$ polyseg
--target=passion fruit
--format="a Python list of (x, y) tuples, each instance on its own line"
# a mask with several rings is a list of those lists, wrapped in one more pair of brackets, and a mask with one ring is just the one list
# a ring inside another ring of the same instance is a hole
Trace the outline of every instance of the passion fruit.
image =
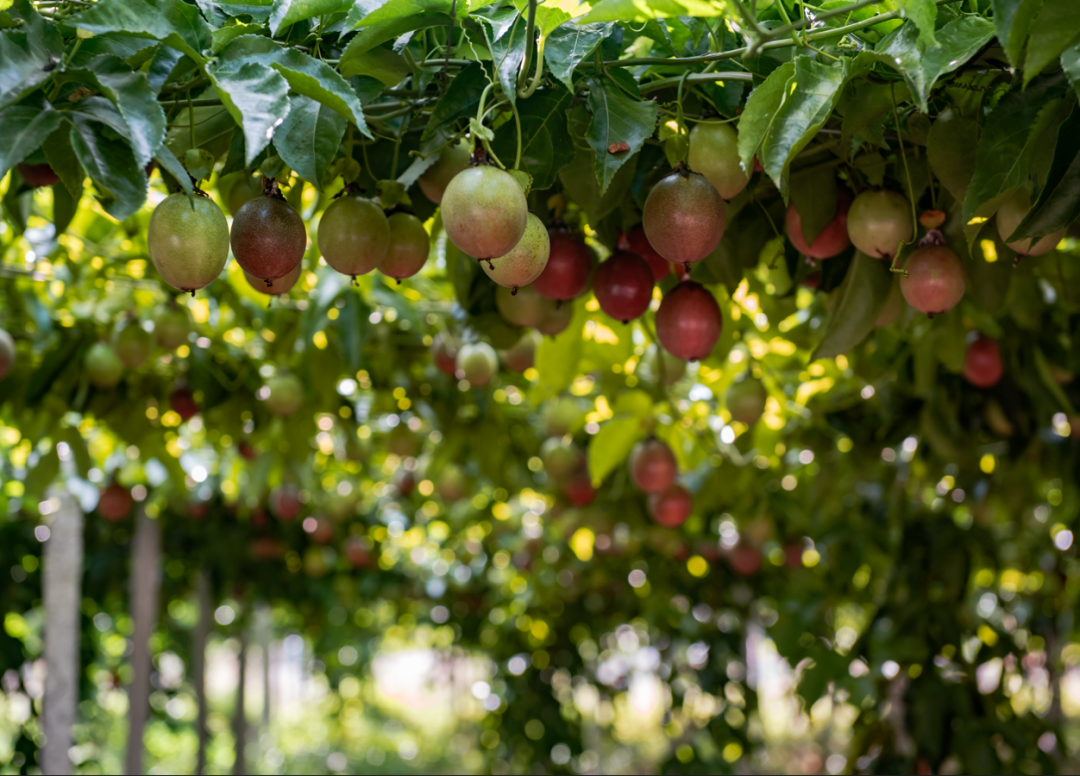
[(90, 382), (100, 390), (109, 390), (116, 387), (119, 383), (123, 374), (124, 367), (114, 348), (106, 342), (94, 343), (86, 355), (85, 366)]
[(550, 241), (547, 229), (536, 215), (529, 213), (525, 232), (515, 247), (507, 254), (498, 258), (480, 262), (481, 268), (493, 280), (501, 286), (516, 289), (530, 285), (541, 275), (548, 263), (550, 252)]
[(700, 284), (692, 281), (683, 281), (668, 292), (656, 314), (656, 329), (659, 342), (670, 354), (685, 360), (698, 360), (707, 357), (719, 338), (722, 326), (722, 314), (714, 296)]
[(631, 452), (629, 462), (631, 477), (638, 488), (647, 493), (660, 493), (674, 485), (678, 472), (677, 464), (674, 454), (668, 445), (657, 439), (653, 438), (637, 444)]
[(317, 235), (319, 249), (328, 265), (342, 274), (354, 277), (368, 273), (380, 265), (386, 257), (390, 242), (390, 223), (380, 206), (371, 200), (354, 194), (338, 198), (327, 207), (319, 223)]
[(577, 427), (581, 420), (583, 414), (581, 408), (575, 400), (569, 397), (563, 397), (548, 405), (545, 412), (545, 426), (549, 437), (561, 437), (568, 434)]
[(115, 345), (115, 351), (122, 364), (129, 369), (136, 369), (142, 366), (150, 357), (153, 347), (153, 337), (140, 326), (137, 320), (131, 320), (117, 335)]
[(133, 500), (130, 491), (119, 483), (113, 482), (101, 491), (97, 507), (99, 514), (107, 520), (114, 522), (124, 519), (130, 514), (133, 504)]
[(306, 231), (302, 218), (284, 199), (277, 196), (260, 196), (249, 201), (240, 208), (233, 220), (231, 242), (234, 256), (246, 273), (265, 281), (271, 281), (286, 276), (301, 263), (307, 243)]
[(457, 355), (457, 376), (468, 381), (473, 387), (481, 387), (487, 385), (498, 370), (498, 358), (496, 353), (490, 345), (484, 342), (463, 345)]
[(6, 330), (0, 329), (0, 379), (3, 379), (8, 374), (15, 364), (17, 352), (15, 343), (12, 337)]
[(181, 420), (185, 422), (196, 416), (199, 412), (200, 408), (190, 390), (185, 385), (177, 385), (170, 394), (169, 399), (170, 409), (175, 412), (180, 416)]
[(848, 233), (847, 217), (852, 197), (846, 188), (840, 187), (837, 191), (836, 211), (834, 217), (816, 237), (812, 243), (808, 243), (802, 229), (801, 218), (793, 202), (789, 205), (786, 216), (786, 232), (792, 243), (801, 254), (811, 258), (822, 260), (834, 257), (845, 250), (851, 243)]
[(558, 229), (549, 232), (550, 246), (548, 264), (532, 284), (537, 292), (546, 298), (558, 301), (568, 301), (581, 295), (587, 287), (593, 264), (593, 258), (581, 235)]
[(280, 416), (290, 416), (298, 410), (303, 400), (303, 387), (298, 378), (290, 374), (282, 374), (269, 379), (266, 384), (267, 394), (266, 400), (269, 410), (274, 414)]
[(654, 280), (654, 274), (648, 263), (638, 255), (627, 251), (616, 251), (609, 259), (599, 265), (594, 281), (594, 292), (601, 309), (608, 315), (625, 323), (640, 316), (648, 309), (652, 299)]
[[(1022, 187), (1017, 189), (1003, 201), (996, 215), (996, 221), (999, 235), (1004, 242), (1012, 235), (1031, 209), (1030, 193)], [(1068, 229), (1063, 229), (1046, 236), (1036, 242), (1031, 238), (1005, 243), (1016, 253), (1027, 256), (1039, 256), (1054, 250), (1065, 236)]]
[(969, 344), (965, 356), (963, 371), (964, 378), (975, 387), (985, 389), (990, 388), (998, 384), (1004, 375), (1004, 368), (999, 345), (997, 341), (983, 336), (980, 336)]
[(573, 317), (574, 311), (573, 306), (569, 304), (562, 304), (558, 305), (552, 305), (544, 317), (535, 327), (541, 334), (552, 336), (558, 335), (567, 329)]
[(174, 302), (161, 309), (154, 317), (154, 337), (160, 347), (171, 350), (175, 349), (186, 343), (191, 330), (191, 320), (187, 311)]
[(445, 190), (450, 181), (461, 172), (468, 168), (470, 157), (470, 145), (468, 141), (462, 140), (456, 144), (445, 149), (440, 154), (438, 160), (421, 175), (417, 182), (424, 195), (435, 204), (441, 204)]
[(197, 196), (190, 200), (184, 193), (175, 193), (165, 198), (155, 209), (151, 217), (147, 233), (147, 243), (151, 259), (162, 278), (173, 287), (186, 292), (192, 292), (206, 286), (220, 275), (228, 258), (230, 243), (230, 235), (228, 223), (220, 208), (209, 197)]
[(643, 228), (639, 226), (630, 230), (626, 237), (626, 247), (630, 252), (635, 253), (646, 260), (652, 270), (655, 281), (659, 282), (670, 274), (671, 270), (670, 263), (655, 250), (648, 241)]
[(528, 331), (510, 348), (499, 352), (499, 359), (509, 370), (522, 373), (534, 366), (536, 350), (542, 339), (541, 335), (535, 331)]
[(450, 336), (444, 333), (440, 333), (433, 338), (431, 349), (433, 360), (437, 368), (444, 373), (454, 377), (456, 371), (457, 345)]
[(235, 217), (242, 206), (251, 200), (263, 194), (264, 188), (262, 176), (258, 175), (253, 176), (245, 173), (236, 175), (236, 179), (228, 189), (224, 197), (227, 209)]
[(294, 484), (284, 484), (277, 487), (271, 492), (269, 504), (272, 512), (279, 520), (290, 521), (296, 519), (302, 511), (302, 503), (299, 490)]
[(534, 285), (520, 287), (516, 291), (501, 285), (496, 291), (496, 305), (499, 312), (506, 321), (516, 326), (535, 327), (543, 323), (546, 317), (555, 306), (552, 302), (540, 295)]
[(17, 165), (19, 176), (31, 187), (36, 188), (53, 185), (59, 181), (59, 177), (48, 163), (35, 164), (21, 163)]
[(703, 260), (717, 247), (724, 234), (726, 218), (724, 201), (715, 187), (702, 175), (681, 166), (654, 186), (646, 199), (643, 210), (643, 228), (649, 242), (662, 257), (673, 262), (686, 265)]
[(676, 528), (682, 525), (688, 518), (693, 508), (693, 496), (686, 488), (679, 484), (674, 484), (665, 490), (651, 495), (649, 501), (649, 510), (652, 517), (658, 524), (667, 528)]
[(578, 507), (587, 506), (595, 499), (596, 493), (587, 474), (583, 473), (578, 473), (570, 478), (564, 487), (564, 492), (572, 505)]
[(854, 199), (847, 214), (848, 233), (851, 241), (863, 253), (876, 258), (891, 258), (896, 255), (901, 243), (910, 241), (914, 233), (914, 224), (910, 202), (902, 193), (884, 189), (866, 190)]
[(478, 259), (493, 259), (507, 254), (515, 247), (525, 232), (528, 218), (528, 205), (522, 188), (509, 173), (488, 164), (467, 168), (455, 176), (446, 187), (441, 204), (443, 223), (449, 238), (464, 253)]
[(271, 296), (279, 296), (289, 292), (298, 281), (303, 273), (303, 261), (284, 277), (269, 281), (258, 279), (245, 271), (245, 278), (252, 289), (260, 293)]
[(400, 280), (417, 274), (423, 267), (427, 261), (430, 249), (430, 236), (419, 218), (409, 213), (399, 212), (393, 214), (387, 219), (389, 227), (389, 242), (385, 256), (378, 268), (382, 274)]
[(688, 163), (692, 169), (701, 173), (716, 189), (724, 200), (731, 200), (747, 187), (750, 178), (742, 168), (738, 148), (738, 136), (736, 131), (730, 124), (710, 123), (699, 123), (690, 131)]
[(764, 413), (767, 399), (767, 393), (762, 383), (758, 380), (749, 377), (739, 382), (735, 383), (728, 389), (726, 403), (733, 420), (752, 427)]
[(918, 310), (931, 316), (946, 312), (954, 307), (964, 295), (966, 282), (964, 267), (959, 257), (947, 247), (942, 245), (928, 245), (919, 248), (909, 256), (904, 266), (907, 275), (901, 277), (900, 284), (902, 293), (908, 304)]

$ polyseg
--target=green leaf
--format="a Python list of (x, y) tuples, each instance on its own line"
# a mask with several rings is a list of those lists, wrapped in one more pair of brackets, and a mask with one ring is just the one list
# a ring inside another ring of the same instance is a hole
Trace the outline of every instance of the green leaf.
[(1058, 131), (1053, 163), (1046, 181), (1036, 202), (1012, 235), (1005, 236), (1009, 242), (1031, 238), (1036, 240), (1071, 225), (1080, 215), (1080, 107), (1074, 107), (1069, 116)]
[[(588, 78), (589, 90), (587, 104), (592, 116), (585, 138), (594, 151), (596, 175), (601, 196), (606, 192), (614, 176), (627, 160), (641, 149), (645, 140), (654, 133), (658, 108), (655, 102), (635, 100), (620, 89), (611, 78), (594, 77)], [(630, 149), (613, 153), (608, 149), (621, 143), (626, 143)]]
[(343, 75), (347, 78), (366, 72), (363, 55), (404, 34), (430, 27), (442, 27), (450, 23), (448, 14), (430, 13), (402, 17), (364, 27), (351, 38), (341, 57), (339, 67)]
[(279, 72), (261, 63), (249, 62), (233, 72), (207, 68), (207, 72), (224, 105), (238, 125), (242, 127), (245, 144), (245, 165), (250, 166), (261, 151), (267, 147), (274, 133), (274, 128), (281, 119), (287, 119), (290, 111), (289, 90), (287, 82)]
[[(533, 177), (533, 187), (541, 190), (549, 188), (555, 181), (560, 169), (572, 162), (575, 156), (575, 148), (567, 127), (566, 113), (571, 101), (571, 94), (560, 89), (539, 91), (518, 105), (523, 139), (522, 144), (521, 168)], [(510, 121), (504, 124), (497, 130), (493, 148), (500, 159), (507, 160), (513, 159), (516, 152), (517, 134), (514, 122)]]
[(925, 113), (929, 112), (928, 102), (931, 91), (940, 77), (959, 68), (978, 52), (994, 36), (995, 30), (993, 23), (976, 15), (964, 15), (946, 24), (937, 33), (938, 46), (922, 51), (919, 46), (919, 30), (913, 23), (908, 22), (881, 40), (871, 56), (900, 72), (907, 82), (921, 111)]
[(0, 181), (14, 167), (21, 162), (32, 152), (41, 146), (42, 141), (59, 128), (64, 117), (40, 96), (35, 100), (29, 100), (24, 103), (9, 106), (0, 111), (0, 137), (4, 138), (0, 146)]
[(99, 198), (108, 214), (121, 221), (125, 220), (140, 208), (146, 199), (147, 181), (143, 166), (139, 164), (132, 147), (124, 140), (114, 137), (114, 133), (108, 131), (107, 125), (84, 114), (73, 114), (73, 127), (70, 134), (71, 143), (76, 156), (86, 172), (98, 189)]
[(163, 143), (157, 153), (155, 159), (163, 170), (171, 175), (181, 186), (190, 197), (193, 193), (193, 187), (188, 174), (183, 166), (168, 146)]
[(1036, 368), (1043, 386), (1051, 395), (1057, 403), (1060, 409), (1064, 410), (1069, 417), (1076, 417), (1076, 412), (1055, 376), (1041, 348), (1035, 347), (1035, 360)]
[(938, 46), (935, 36), (935, 26), (937, 11), (937, 6), (935, 0), (898, 0), (903, 13), (904, 17), (911, 20), (919, 30), (922, 42), (927, 46)]
[(348, 61), (343, 57), (341, 64), (341, 70), (344, 77), (365, 76), (377, 79), (386, 87), (395, 87), (412, 71), (403, 56), (385, 48), (375, 48), (368, 51), (349, 56)]
[(297, 22), (323, 15), (342, 12), (350, 9), (353, 4), (350, 0), (274, 0), (269, 21), (271, 34), (277, 36), (280, 31)]
[(889, 295), (893, 280), (887, 262), (856, 252), (844, 280), (835, 293), (833, 308), (823, 335), (810, 360), (830, 358), (846, 353), (863, 341), (873, 329), (876, 321)]
[(738, 144), (740, 159), (744, 171), (752, 172), (754, 168), (754, 158), (768, 133), (770, 125), (788, 90), (787, 87), (796, 70), (793, 63), (786, 63), (772, 72), (761, 85), (751, 93), (739, 121)]
[(544, 52), (545, 62), (551, 74), (561, 82), (572, 92), (574, 91), (573, 76), (574, 71), (580, 63), (590, 56), (597, 45), (610, 34), (614, 26), (612, 23), (580, 24), (573, 20), (562, 24), (552, 31), (546, 42)]
[(1036, 14), (1044, 0), (992, 0), (992, 4), (996, 34), (1011, 63), (1015, 66), (1020, 64), (1022, 52)]
[(300, 176), (321, 190), (323, 179), (338, 150), (348, 122), (342, 116), (309, 98), (298, 95), (291, 98), (291, 109), (288, 116), (274, 134), (274, 146), (281, 158)]
[(116, 106), (131, 130), (131, 142), (137, 158), (143, 166), (149, 163), (164, 140), (166, 133), (166, 118), (145, 73), (134, 71), (118, 57), (111, 55), (101, 55), (90, 62), (90, 68), (103, 92)]
[[(423, 13), (436, 13), (449, 14), (453, 5), (451, 0), (389, 0), (369, 11), (375, 3), (357, 2), (344, 21), (345, 29), (358, 29)], [(456, 17), (460, 19), (465, 17), (469, 10), (468, 3), (458, 2), (455, 9)]]
[(836, 65), (822, 65), (805, 56), (795, 59), (793, 76), (784, 94), (784, 98), (771, 123), (762, 143), (759, 159), (764, 169), (780, 190), (786, 202), (788, 193), (788, 174), (791, 161), (808, 145), (829, 118), (848, 76), (846, 62)]
[(711, 18), (725, 15), (729, 5), (723, 0), (649, 0), (645, 3), (638, 0), (599, 0), (589, 13), (579, 19), (580, 23), (645, 21), (649, 19), (686, 16)]
[(1024, 66), (1024, 81), (1025, 85), (1063, 54), (1067, 48), (1076, 43), (1080, 33), (1080, 4), (1072, 0), (1045, 0), (1032, 26)]
[(1014, 91), (1005, 95), (987, 118), (978, 144), (976, 168), (964, 201), (963, 216), (965, 223), (970, 221), (980, 207), (1018, 185), (1027, 183), (1032, 156), (1035, 152), (1035, 143), (1053, 118), (1059, 106), (1059, 101), (1065, 92), (1064, 80), (1059, 77), (1041, 79), (1023, 91)]
[(542, 400), (555, 395), (568, 388), (578, 373), (578, 367), (584, 347), (583, 330), (588, 315), (583, 300), (575, 303), (574, 317), (566, 330), (554, 337), (546, 337), (537, 348), (535, 359), (535, 366), (540, 375), (535, 390), (536, 398)]
[(184, 55), (172, 47), (162, 44), (156, 50), (151, 60), (147, 74), (148, 80), (155, 94), (159, 94), (161, 90), (168, 81), (174, 69)]
[(1080, 94), (1080, 43), (1067, 48), (1061, 57), (1061, 64), (1068, 80), (1071, 86)]
[(65, 123), (48, 136), (43, 146), (46, 160), (58, 176), (70, 195), (77, 200), (81, 197), (85, 175), (76, 157), (70, 141), (70, 127)]
[(934, 174), (958, 202), (963, 202), (969, 185), (976, 169), (976, 161), (979, 133), (979, 126), (975, 120), (955, 115), (951, 109), (941, 114), (929, 131), (926, 149), (927, 157)]
[(174, 32), (163, 41), (169, 45), (188, 54), (195, 61), (200, 63), (206, 60), (202, 53), (213, 51), (213, 31), (200, 12), (198, 7), (183, 0), (149, 0), (165, 18)]
[(571, 199), (586, 211), (590, 224), (596, 224), (618, 207), (633, 182), (635, 168), (639, 155), (635, 155), (617, 171), (607, 191), (602, 195), (594, 169), (597, 165), (594, 152), (576, 147), (574, 160), (560, 171), (559, 178)]
[(59, 182), (52, 186), (53, 194), (53, 223), (56, 235), (64, 233), (78, 211), (78, 205), (82, 194), (81, 185), (76, 196), (72, 194), (63, 183)]
[(523, 62), (526, 45), (526, 20), (519, 15), (515, 20), (509, 33), (501, 37), (491, 45), (491, 51), (496, 70), (496, 74), (503, 89), (503, 93), (511, 103), (516, 102), (516, 86), (519, 73)]
[[(443, 96), (436, 103), (421, 138), (426, 150), (428, 141), (436, 140), (444, 135), (449, 136), (459, 120), (475, 116), (482, 93), (488, 82), (483, 66), (479, 63), (472, 63), (451, 80), (450, 84)], [(443, 140), (439, 140), (435, 145), (440, 145)]]
[(792, 177), (790, 185), (791, 200), (794, 204), (800, 218), (803, 235), (808, 243), (812, 243), (836, 215), (838, 185), (835, 170), (830, 167), (802, 174), (797, 174)]
[(0, 30), (0, 109), (18, 101), (38, 87), (52, 75), (48, 68), (54, 63), (52, 55), (47, 49), (22, 30)]
[(853, 83), (844, 93), (837, 105), (837, 112), (842, 114), (841, 131), (841, 153), (847, 159), (850, 155), (852, 138), (892, 110), (895, 91), (895, 102), (898, 106), (910, 98), (910, 91), (905, 84), (880, 84), (860, 81)]
[(590, 476), (594, 487), (598, 487), (603, 480), (619, 465), (626, 460), (635, 444), (645, 438), (646, 434), (641, 419), (634, 417), (628, 418), (614, 418), (604, 423), (591, 441), (588, 448), (588, 464)]
[[(78, 29), (97, 34), (119, 32), (162, 41), (186, 54), (198, 63), (203, 61), (202, 50), (212, 45), (211, 31), (194, 6), (180, 7), (187, 5), (178, 0), (158, 0), (157, 4), (143, 0), (101, 0), (92, 7), (69, 20), (70, 24)], [(179, 23), (180, 27), (174, 27), (174, 22)]]

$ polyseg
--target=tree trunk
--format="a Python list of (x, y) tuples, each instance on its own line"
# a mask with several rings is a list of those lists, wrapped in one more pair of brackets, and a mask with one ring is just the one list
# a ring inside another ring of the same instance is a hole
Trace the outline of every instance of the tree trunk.
[(208, 737), (206, 722), (208, 713), (205, 680), (206, 650), (210, 632), (212, 627), (213, 606), (211, 596), (209, 572), (205, 568), (198, 571), (196, 582), (196, 593), (198, 612), (198, 619), (193, 635), (192, 677), (197, 703), (197, 728), (198, 744), (197, 761), (195, 773), (200, 776), (205, 772)]
[(247, 725), (245, 704), (246, 698), (247, 628), (242, 627), (239, 634), (238, 677), (236, 700), (233, 722), (233, 729), (235, 744), (234, 776), (242, 776), (246, 773), (245, 752), (244, 754), (247, 736)]
[(80, 673), (79, 660), (81, 588), (83, 561), (83, 537), (84, 517), (79, 504), (71, 494), (58, 488), (52, 494), (60, 500), (60, 508), (53, 516), (50, 527), (50, 535), (43, 548), (43, 604), (46, 615), (45, 636), (45, 658), (47, 670), (43, 714), (43, 730), (46, 740), (42, 754), (43, 773), (65, 776), (73, 770), (68, 753), (72, 743), (72, 732), (79, 696)]
[(134, 625), (132, 660), (133, 678), (129, 690), (129, 730), (124, 772), (132, 776), (143, 773), (143, 735), (149, 714), (150, 677), (152, 667), (149, 641), (156, 625), (159, 604), (161, 539), (159, 524), (139, 509), (132, 546), (133, 557), (132, 568), (131, 608)]

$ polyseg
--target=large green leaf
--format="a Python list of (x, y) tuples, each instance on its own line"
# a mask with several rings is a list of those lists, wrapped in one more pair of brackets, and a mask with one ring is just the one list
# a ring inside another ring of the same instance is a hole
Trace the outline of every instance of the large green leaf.
[(1074, 0), (1045, 0), (1032, 25), (1024, 66), (1024, 84), (1028, 83), (1051, 63), (1058, 59), (1067, 48), (1076, 43), (1080, 33), (1080, 4)]
[(1059, 129), (1053, 163), (1048, 177), (1036, 202), (1013, 234), (1004, 236), (1009, 242), (1030, 238), (1037, 240), (1047, 235), (1070, 226), (1080, 215), (1080, 107), (1074, 107), (1069, 116)]
[(193, 193), (193, 187), (190, 176), (186, 170), (169, 147), (163, 143), (156, 154), (155, 159), (161, 168), (166, 172), (180, 184), (182, 188), (190, 197)]
[(205, 61), (204, 53), (209, 53), (213, 47), (213, 31), (201, 14), (198, 7), (183, 0), (149, 0), (165, 18), (173, 32), (164, 40), (167, 44), (192, 56), (192, 51), (197, 55), (192, 57), (197, 62)]
[[(357, 2), (347, 16), (344, 23), (345, 29), (362, 28), (419, 14), (430, 13), (449, 14), (453, 4), (451, 0), (390, 0), (381, 4), (362, 2)], [(470, 4), (457, 1), (455, 11), (457, 18), (463, 18), (468, 12)]]
[(645, 21), (649, 19), (687, 16), (712, 18), (725, 15), (729, 5), (723, 0), (649, 0), (645, 3), (638, 0), (602, 0), (594, 5), (589, 13), (579, 19), (581, 23)]
[(16, 165), (23, 161), (27, 156), (41, 145), (42, 141), (60, 126), (64, 116), (43, 99), (39, 98), (5, 108), (0, 111), (0, 137), (4, 138), (0, 146), (0, 180)]
[(838, 65), (822, 65), (805, 56), (800, 56), (795, 60), (792, 80), (764, 138), (758, 158), (766, 172), (778, 187), (786, 202), (788, 193), (788, 175), (790, 163), (818, 133), (830, 116), (848, 76), (845, 60)]
[(288, 116), (274, 134), (274, 146), (282, 160), (300, 176), (321, 190), (323, 178), (336, 155), (347, 125), (346, 119), (336, 112), (309, 98), (297, 94), (290, 99), (291, 107)]
[(492, 43), (491, 52), (496, 69), (496, 74), (505, 96), (512, 103), (516, 102), (516, 85), (524, 57), (526, 45), (526, 20), (518, 15), (513, 22), (508, 33)]
[(573, 73), (579, 64), (591, 55), (596, 46), (611, 33), (614, 25), (610, 23), (578, 24), (574, 19), (564, 23), (551, 32), (546, 41), (544, 52), (545, 62), (552, 75), (560, 81), (570, 90), (574, 91)]
[(568, 304), (575, 304), (574, 316), (568, 328), (554, 337), (546, 337), (536, 350), (535, 365), (540, 376), (534, 390), (534, 399), (542, 400), (566, 390), (578, 374), (578, 367), (584, 347), (583, 330), (588, 315), (582, 302)]
[(84, 114), (78, 113), (73, 115), (73, 126), (70, 137), (75, 154), (81, 164), (98, 189), (99, 198), (108, 214), (119, 220), (124, 220), (136, 212), (146, 199), (147, 180), (143, 167), (138, 161), (132, 148), (125, 140), (115, 137), (106, 125)]
[(865, 130), (893, 108), (894, 102), (898, 105), (910, 98), (910, 91), (906, 85), (901, 83), (887, 84), (853, 81), (845, 91), (837, 105), (837, 112), (842, 114), (841, 131), (841, 152), (846, 156), (850, 155), (852, 139), (856, 134)]
[(341, 70), (344, 77), (365, 76), (377, 79), (386, 87), (395, 87), (412, 71), (404, 57), (386, 48), (378, 47), (359, 53), (352, 53), (347, 60), (343, 57), (341, 64)]
[(1021, 91), (1014, 91), (1004, 96), (987, 118), (978, 146), (976, 167), (964, 201), (963, 216), (965, 222), (969, 221), (980, 207), (1018, 185), (1026, 183), (1029, 175), (1031, 159), (1035, 151), (1035, 143), (1053, 118), (1065, 89), (1064, 78), (1043, 78)]
[(49, 69), (53, 62), (50, 53), (39, 45), (22, 30), (0, 30), (0, 109), (19, 100), (37, 87), (51, 76)]
[(469, 118), (475, 115), (483, 91), (488, 83), (487, 76), (482, 65), (474, 62), (461, 71), (452, 81), (444, 94), (435, 105), (422, 135), (422, 141), (427, 148), (429, 141), (437, 141), (436, 145), (441, 144), (443, 135), (449, 135), (458, 121)]
[(597, 165), (593, 151), (575, 147), (575, 155), (572, 162), (563, 167), (559, 174), (560, 181), (572, 200), (586, 211), (590, 224), (597, 224), (615, 209), (623, 199), (633, 180), (637, 160), (639, 155), (635, 155), (617, 171), (607, 191), (602, 194), (594, 169)]
[(926, 46), (938, 46), (935, 36), (935, 26), (937, 11), (937, 5), (935, 0), (899, 0), (899, 4), (905, 17), (911, 20), (919, 30), (922, 43)]
[(919, 46), (919, 30), (911, 21), (879, 41), (872, 56), (900, 72), (908, 83), (919, 107), (923, 112), (927, 112), (930, 93), (940, 77), (959, 68), (978, 52), (994, 35), (995, 29), (993, 23), (977, 15), (963, 15), (942, 27), (937, 34), (938, 46), (922, 50)]
[[(654, 133), (658, 109), (656, 103), (648, 100), (637, 100), (628, 95), (610, 78), (590, 77), (588, 81), (589, 93), (587, 104), (592, 116), (585, 138), (596, 154), (595, 170), (601, 196), (606, 192), (614, 176), (627, 160), (641, 149), (645, 140)], [(628, 146), (630, 150), (614, 150), (624, 143)]]
[(786, 63), (772, 72), (766, 79), (764, 83), (751, 93), (739, 121), (738, 144), (739, 155), (743, 169), (750, 172), (754, 171), (754, 158), (767, 135), (771, 124), (788, 90), (787, 87), (796, 70), (793, 63)]
[(188, 6), (180, 0), (102, 0), (69, 21), (72, 26), (96, 34), (119, 32), (163, 41), (186, 54), (198, 63), (203, 61), (202, 49), (211, 47), (212, 40), (210, 28), (194, 6)]
[(835, 170), (830, 167), (792, 176), (790, 184), (791, 201), (795, 206), (800, 218), (803, 235), (808, 243), (812, 243), (836, 215), (837, 197), (838, 188)]
[[(566, 125), (566, 113), (571, 101), (571, 94), (560, 89), (539, 91), (530, 98), (521, 102), (518, 107), (521, 122), (522, 140), (521, 168), (533, 177), (533, 188), (540, 190), (549, 188), (555, 181), (560, 169), (572, 162), (575, 156), (575, 147)], [(513, 121), (502, 125), (496, 132), (493, 148), (500, 159), (508, 163), (516, 153), (517, 133)]]
[(275, 36), (282, 30), (297, 22), (315, 17), (344, 11), (350, 9), (353, 4), (351, 0), (274, 0), (269, 21), (271, 33)]
[(58, 176), (70, 195), (76, 200), (81, 196), (83, 189), (84, 173), (76, 157), (70, 141), (70, 125), (66, 121), (46, 139), (43, 147), (46, 160)]
[(1079, 43), (1068, 48), (1061, 56), (1061, 64), (1068, 80), (1071, 86), (1080, 94), (1080, 43)]
[(179, 51), (169, 46), (163, 44), (158, 46), (151, 60), (147, 74), (150, 85), (154, 93), (158, 95), (171, 76), (173, 71), (184, 55)]
[(588, 469), (593, 484), (596, 488), (616, 467), (627, 459), (635, 444), (645, 438), (646, 434), (641, 419), (637, 417), (612, 418), (604, 424), (590, 442), (588, 450)]
[(445, 14), (430, 13), (413, 15), (390, 20), (362, 28), (350, 40), (341, 57), (339, 65), (342, 74), (347, 78), (362, 72), (363, 68), (355, 63), (362, 55), (381, 46), (386, 42), (394, 40), (407, 33), (435, 26), (441, 27), (448, 24), (449, 16)]
[(979, 133), (979, 126), (975, 120), (955, 115), (951, 109), (939, 116), (929, 131), (926, 150), (929, 163), (935, 175), (958, 202), (963, 202), (969, 185), (976, 168), (976, 161)]
[(145, 73), (134, 71), (118, 57), (113, 55), (101, 55), (90, 62), (90, 69), (102, 91), (117, 107), (131, 131), (131, 144), (140, 163), (144, 166), (151, 160), (164, 140), (166, 132), (166, 118)]
[(893, 280), (887, 262), (856, 252), (843, 281), (835, 293), (832, 311), (822, 337), (812, 356), (812, 360), (823, 358), (834, 358), (849, 351), (860, 343), (872, 331), (889, 295)]
[(206, 69), (224, 105), (234, 119), (242, 128), (245, 141), (245, 165), (250, 166), (254, 160), (270, 142), (277, 124), (288, 117), (290, 111), (289, 86), (282, 74), (263, 63), (247, 62), (234, 71)]
[(1044, 0), (991, 0), (993, 15), (997, 36), (1011, 63), (1018, 66), (1021, 60), (1021, 55), (1035, 16)]

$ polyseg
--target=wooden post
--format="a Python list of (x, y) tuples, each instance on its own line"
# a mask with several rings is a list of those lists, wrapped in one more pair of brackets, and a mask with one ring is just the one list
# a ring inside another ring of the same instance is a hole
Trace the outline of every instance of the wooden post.
[(72, 731), (79, 697), (80, 671), (79, 658), (81, 591), (84, 547), (83, 542), (84, 517), (80, 506), (73, 496), (64, 489), (55, 488), (51, 497), (61, 502), (49, 526), (50, 534), (43, 547), (43, 603), (46, 616), (45, 633), (45, 658), (47, 670), (43, 711), (43, 731), (46, 739), (42, 754), (43, 773), (65, 776), (73, 771), (68, 752), (72, 744)]
[(124, 772), (130, 776), (143, 774), (143, 735), (149, 714), (150, 677), (152, 667), (149, 641), (156, 626), (159, 604), (161, 553), (161, 537), (159, 524), (140, 508), (136, 520), (136, 526), (132, 544), (131, 611), (134, 624), (132, 660), (133, 678), (129, 690), (129, 730)]
[(213, 607), (211, 595), (209, 572), (205, 568), (199, 570), (196, 580), (196, 593), (198, 612), (198, 618), (193, 635), (192, 677), (197, 703), (197, 725), (198, 746), (196, 770), (197, 776), (204, 774), (206, 766), (206, 751), (208, 742), (207, 719), (208, 712), (205, 681), (206, 652), (209, 636), (212, 627)]

